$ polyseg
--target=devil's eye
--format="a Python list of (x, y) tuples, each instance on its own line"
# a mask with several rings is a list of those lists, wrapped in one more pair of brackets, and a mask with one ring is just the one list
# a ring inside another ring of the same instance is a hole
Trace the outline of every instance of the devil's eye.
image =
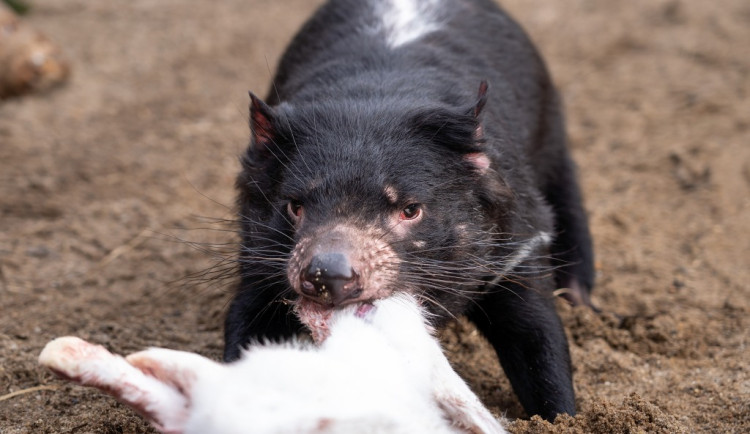
[(399, 216), (400, 220), (413, 220), (421, 216), (422, 212), (422, 205), (418, 203), (413, 203), (404, 208), (401, 212)]
[(302, 217), (303, 211), (303, 207), (300, 201), (292, 200), (287, 205), (287, 211), (291, 218), (293, 218), (295, 221)]

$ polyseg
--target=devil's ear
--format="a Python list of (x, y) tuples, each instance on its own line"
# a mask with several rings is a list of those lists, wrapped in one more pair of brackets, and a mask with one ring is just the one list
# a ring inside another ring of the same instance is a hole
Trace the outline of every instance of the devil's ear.
[(410, 117), (409, 122), (412, 131), (431, 143), (441, 148), (454, 150), (461, 153), (474, 151), (478, 149), (474, 137), (474, 133), (476, 126), (476, 121), (472, 114), (457, 112), (443, 108), (420, 109)]
[(481, 142), (484, 138), (484, 133), (482, 123), (479, 118), (480, 115), (487, 101), (487, 95), (488, 85), (487, 81), (483, 80), (480, 84), (478, 91), (477, 100), (473, 108), (473, 115), (476, 121), (476, 125), (474, 133), (474, 137), (477, 142)]
[(275, 120), (275, 115), (274, 110), (263, 101), (251, 92), (248, 92), (251, 100), (250, 110), (251, 146), (254, 150), (266, 150), (276, 139), (276, 132), (274, 128)]
[(485, 171), (489, 166), (489, 162), (484, 154), (479, 155), (484, 151), (484, 133), (480, 116), (487, 102), (488, 83), (484, 80), (480, 82), (476, 102), (458, 113), (444, 108), (423, 110), (416, 113), (411, 117), (411, 123), (417, 131), (426, 134), (430, 141), (447, 148), (471, 155), (469, 159), (480, 171)]
[(474, 107), (474, 117), (478, 118), (482, 111), (487, 101), (488, 82), (485, 80), (481, 80), (478, 91), (477, 101)]
[(464, 159), (472, 165), (479, 173), (483, 174), (487, 172), (491, 165), (490, 159), (484, 151), (482, 144), (484, 144), (484, 132), (482, 123), (479, 117), (487, 101), (487, 96), (488, 84), (486, 80), (481, 80), (479, 87), (476, 102), (470, 111), (475, 121), (473, 135), (474, 143), (479, 145), (477, 151), (471, 152), (464, 154)]

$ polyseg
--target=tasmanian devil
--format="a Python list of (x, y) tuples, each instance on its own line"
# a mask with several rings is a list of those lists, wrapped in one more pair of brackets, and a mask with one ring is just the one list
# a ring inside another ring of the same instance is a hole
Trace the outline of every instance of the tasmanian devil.
[(241, 280), (226, 319), (224, 359), (230, 361), (239, 357), (242, 347), (254, 339), (289, 337), (304, 327), (290, 309), (321, 314), (345, 305), (389, 297), (395, 290), (411, 292), (429, 309), (436, 327), (455, 315), (466, 314), (491, 343), (526, 412), (551, 419), (558, 413), (575, 413), (568, 344), (554, 306), (553, 293), (560, 287), (571, 302), (587, 304), (593, 283), (593, 256), (588, 226), (566, 140), (559, 99), (541, 59), (522, 29), (490, 0), (332, 0), (321, 7), (294, 38), (281, 60), (266, 102), (252, 95), (250, 110), (251, 138), (237, 183), (241, 241), (239, 260)]

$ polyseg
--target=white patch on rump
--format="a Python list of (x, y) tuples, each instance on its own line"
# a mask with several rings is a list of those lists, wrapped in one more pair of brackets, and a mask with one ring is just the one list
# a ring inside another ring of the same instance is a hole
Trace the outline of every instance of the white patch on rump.
[(384, 0), (376, 2), (376, 11), (381, 17), (387, 42), (392, 49), (409, 43), (440, 28), (437, 11), (442, 0)]

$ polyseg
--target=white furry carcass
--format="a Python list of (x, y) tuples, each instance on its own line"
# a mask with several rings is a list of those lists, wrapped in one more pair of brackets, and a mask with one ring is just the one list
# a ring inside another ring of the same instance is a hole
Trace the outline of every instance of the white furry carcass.
[(347, 307), (332, 314), (326, 324), (329, 336), (318, 346), (296, 342), (279, 345), (257, 345), (250, 347), (239, 361), (223, 365), (193, 353), (153, 348), (123, 358), (77, 338), (63, 337), (49, 342), (39, 357), (40, 363), (66, 379), (107, 392), (142, 414), (164, 433), (454, 433), (458, 432), (503, 433), (504, 429), (450, 366), (414, 298), (407, 295), (399, 295), (370, 304)]

